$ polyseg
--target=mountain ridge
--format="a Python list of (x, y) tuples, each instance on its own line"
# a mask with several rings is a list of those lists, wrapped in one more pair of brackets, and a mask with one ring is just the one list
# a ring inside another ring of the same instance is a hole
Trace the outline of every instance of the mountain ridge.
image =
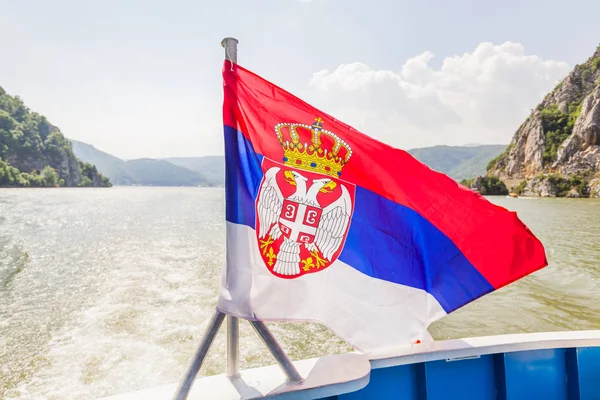
[[(75, 152), (79, 157), (96, 166), (99, 170), (104, 172), (116, 185), (145, 185), (160, 184), (164, 186), (224, 186), (225, 166), (225, 156), (182, 157), (170, 157), (157, 159), (147, 158), (126, 161), (102, 151), (92, 145), (77, 141), (71, 140)], [(446, 174), (458, 181), (485, 173), (485, 168), (489, 161), (505, 149), (506, 145), (481, 145), (453, 146), (439, 145), (408, 150), (407, 152), (433, 169)], [(148, 169), (153, 169), (154, 173), (161, 175), (160, 179), (154, 179)], [(170, 169), (173, 180), (169, 181), (165, 168)], [(201, 180), (200, 184), (194, 181), (194, 176)]]
[(99, 170), (104, 172), (109, 177), (115, 185), (169, 186), (218, 186), (214, 179), (207, 178), (199, 172), (188, 169), (162, 159), (144, 158), (130, 160), (126, 161), (101, 150), (90, 144), (70, 139), (73, 149), (77, 156), (96, 166)]
[(484, 173), (489, 161), (504, 151), (507, 145), (480, 145), (471, 144), (467, 145), (459, 146), (439, 145), (435, 146), (411, 149), (407, 151), (411, 155), (431, 168), (443, 173), (458, 181), (471, 178)]

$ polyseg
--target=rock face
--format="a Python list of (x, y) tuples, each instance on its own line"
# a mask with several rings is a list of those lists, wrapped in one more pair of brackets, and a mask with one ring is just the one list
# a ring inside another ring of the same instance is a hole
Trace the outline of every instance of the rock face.
[(584, 98), (580, 115), (576, 121), (573, 130), (572, 135), (563, 142), (557, 153), (557, 159), (552, 168), (558, 169), (561, 174), (568, 175), (580, 173), (584, 173), (588, 171), (600, 171), (600, 84), (589, 95)]
[(542, 156), (544, 147), (544, 132), (542, 126), (541, 119), (535, 115), (530, 118), (520, 127), (508, 148), (508, 155), (499, 159), (496, 167), (491, 174), (504, 179), (515, 179), (535, 176), (543, 170)]
[(536, 177), (529, 181), (523, 192), (519, 194), (530, 197), (535, 197), (539, 196), (544, 197), (557, 197), (557, 191), (555, 186), (551, 184), (551, 182), (541, 177)]
[(590, 193), (590, 197), (600, 198), (600, 178), (593, 178), (588, 184), (589, 189)]
[(574, 198), (583, 197), (587, 197), (591, 194), (590, 183), (583, 178), (576, 176), (566, 177), (556, 174), (545, 174), (537, 176), (532, 179), (522, 181), (520, 185), (515, 190), (519, 195), (532, 197), (569, 197)]
[[(541, 196), (568, 196), (572, 197), (585, 195), (600, 196), (597, 189), (598, 184), (592, 187), (595, 176), (600, 173), (600, 45), (593, 55), (583, 64), (577, 65), (574, 69), (532, 112), (525, 122), (521, 125), (504, 153), (489, 164), (487, 176), (496, 176), (505, 181), (521, 181), (520, 190), (524, 195)], [(559, 182), (561, 186), (566, 182), (577, 182), (582, 178), (585, 182), (586, 191), (577, 186), (565, 191), (563, 185), (558, 191), (553, 182)], [(542, 179), (550, 175), (553, 179)]]

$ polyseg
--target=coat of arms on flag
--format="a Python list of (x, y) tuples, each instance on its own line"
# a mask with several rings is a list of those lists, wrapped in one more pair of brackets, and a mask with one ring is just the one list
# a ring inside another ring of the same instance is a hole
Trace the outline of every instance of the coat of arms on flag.
[(321, 117), (311, 125), (299, 123), (280, 123), (275, 126), (275, 133), (283, 149), (282, 163), (264, 157), (262, 163), (263, 176), (256, 202), (256, 230), (260, 252), (266, 267), (275, 275), (284, 278), (293, 278), (325, 269), (334, 262), (341, 252), (350, 224), (354, 202), (355, 186), (340, 179), (342, 170), (352, 155), (351, 147), (334, 133), (323, 128)]

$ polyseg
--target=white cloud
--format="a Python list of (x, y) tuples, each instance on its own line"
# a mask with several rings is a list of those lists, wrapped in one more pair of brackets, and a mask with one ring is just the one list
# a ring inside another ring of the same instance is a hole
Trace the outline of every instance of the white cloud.
[(434, 55), (427, 51), (406, 61), (397, 71), (375, 70), (359, 62), (341, 65), (333, 71), (324, 70), (314, 74), (310, 82), (315, 105), (365, 133), (398, 147), (410, 148), (440, 144), (491, 143), (508, 143), (514, 132), (532, 109), (555, 84), (568, 73), (570, 68), (566, 63), (543, 59), (534, 55), (527, 55), (522, 44), (507, 42), (500, 45), (481, 43), (472, 52), (445, 58), (439, 69), (431, 68), (430, 62)]

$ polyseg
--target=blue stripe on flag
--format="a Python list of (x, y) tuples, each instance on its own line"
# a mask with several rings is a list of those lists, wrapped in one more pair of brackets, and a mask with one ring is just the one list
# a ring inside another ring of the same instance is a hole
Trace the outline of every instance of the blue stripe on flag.
[[(464, 256), (451, 240), (417, 212), (407, 207), (393, 202), (361, 187), (357, 187), (352, 220), (346, 241), (339, 260), (371, 277), (424, 290), (433, 295), (447, 313), (493, 290), (489, 283)], [(239, 131), (225, 126), (225, 142), (227, 169), (226, 184), (227, 195), (226, 218), (229, 222), (243, 224), (255, 229), (255, 200), (262, 177), (261, 162), (263, 157), (256, 154), (251, 144)]]
[(372, 277), (422, 289), (433, 295), (447, 313), (494, 289), (466, 258), (450, 239), (417, 212), (405, 206), (398, 204), (361, 187), (356, 187), (355, 206), (350, 227), (343, 250), (339, 258), (343, 262)]
[(225, 179), (226, 197), (226, 220), (232, 222), (249, 226), (255, 229), (255, 200), (263, 174), (261, 168), (262, 156), (257, 154), (254, 150), (252, 144), (239, 132), (233, 128), (225, 125), (225, 151), (226, 173)]

